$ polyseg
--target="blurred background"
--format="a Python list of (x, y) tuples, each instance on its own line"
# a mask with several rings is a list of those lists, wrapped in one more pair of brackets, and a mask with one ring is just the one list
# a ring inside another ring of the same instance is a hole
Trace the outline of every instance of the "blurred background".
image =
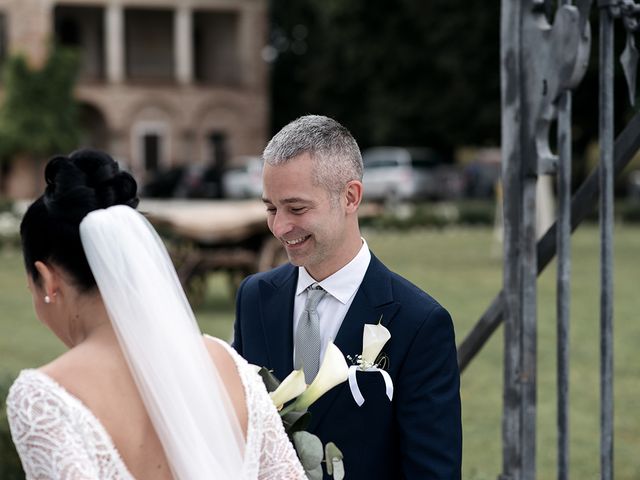
[[(365, 199), (361, 214), (364, 234), (374, 252), (390, 267), (436, 297), (453, 315), (458, 341), (462, 340), (502, 287), (499, 22), (500, 2), (449, 0), (323, 0), (173, 0), (0, 0), (0, 61), (2, 68), (0, 131), (0, 401), (18, 370), (47, 363), (64, 349), (61, 343), (38, 322), (31, 308), (16, 232), (26, 204), (43, 190), (42, 172), (47, 157), (88, 145), (108, 151), (138, 180), (143, 198), (141, 209), (148, 212), (167, 242), (204, 332), (230, 339), (236, 286), (246, 274), (272, 267), (285, 259), (267, 229), (261, 201), (261, 152), (269, 138), (288, 122), (308, 112), (332, 116), (352, 131), (363, 151)], [(616, 183), (615, 281), (616, 403), (615, 478), (640, 478), (640, 431), (638, 378), (640, 374), (635, 347), (640, 341), (640, 297), (634, 292), (640, 280), (638, 265), (640, 229), (640, 160), (637, 156)], [(590, 220), (574, 235), (571, 344), (571, 470), (576, 478), (598, 478), (598, 212)], [(462, 376), (465, 479), (496, 479), (501, 465), (502, 333), (500, 328)], [(539, 278), (538, 478), (554, 478), (556, 457), (555, 314), (555, 264)], [(597, 163), (597, 48), (593, 47), (589, 71), (574, 95), (574, 185), (575, 189)], [(21, 478), (0, 404), (0, 478)], [(616, 67), (616, 125), (622, 127), (631, 115), (620, 67)], [(553, 180), (548, 180), (539, 228), (541, 234), (553, 219)]]

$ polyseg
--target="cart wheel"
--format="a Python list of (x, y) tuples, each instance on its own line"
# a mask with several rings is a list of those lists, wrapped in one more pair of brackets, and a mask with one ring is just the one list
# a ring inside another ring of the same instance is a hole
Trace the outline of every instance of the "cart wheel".
[(190, 304), (195, 308), (203, 303), (206, 295), (207, 285), (207, 272), (203, 265), (203, 260), (199, 253), (194, 250), (183, 255), (176, 264), (178, 277), (188, 298)]
[(243, 269), (239, 270), (238, 269), (228, 270), (228, 284), (231, 298), (235, 300), (237, 292), (243, 280), (248, 276), (255, 272)]
[(191, 275), (185, 286), (185, 291), (190, 304), (194, 308), (195, 308), (203, 304), (206, 296), (208, 282), (207, 281), (207, 276), (205, 272), (198, 271)]
[(269, 237), (263, 242), (258, 256), (257, 265), (258, 271), (266, 271), (283, 264), (287, 261), (287, 257), (286, 252), (280, 241), (273, 237)]

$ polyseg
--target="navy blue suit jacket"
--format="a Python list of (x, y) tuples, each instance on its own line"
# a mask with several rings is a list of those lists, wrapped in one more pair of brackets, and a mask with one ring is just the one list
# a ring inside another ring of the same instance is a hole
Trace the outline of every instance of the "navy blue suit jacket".
[[(461, 474), (462, 435), (458, 369), (453, 326), (449, 313), (431, 297), (406, 280), (390, 271), (372, 254), (371, 262), (334, 342), (344, 354), (354, 356), (361, 353), (364, 323), (377, 323), (380, 317), (392, 336), (383, 350), (390, 360), (387, 370), (393, 381), (395, 390), (392, 403), (386, 398), (383, 377), (379, 374), (358, 371), (357, 379), (366, 403), (358, 407), (346, 382), (332, 389), (311, 407), (312, 418), (309, 431), (319, 436), (323, 442), (332, 441), (343, 451), (346, 478), (351, 480), (392, 479), (459, 479)], [(234, 345), (237, 351), (251, 363), (272, 369), (276, 377), (282, 380), (293, 370), (293, 310), (298, 268), (288, 264), (270, 271), (247, 277), (238, 290)]]

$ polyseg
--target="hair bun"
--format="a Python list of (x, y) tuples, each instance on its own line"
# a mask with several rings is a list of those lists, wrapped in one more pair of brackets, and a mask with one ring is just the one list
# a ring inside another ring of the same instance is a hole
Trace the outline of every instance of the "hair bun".
[(97, 150), (83, 149), (66, 156), (55, 156), (48, 163), (45, 170), (45, 178), (47, 185), (44, 196), (45, 204), (51, 215), (72, 222), (80, 222), (85, 215), (94, 210), (120, 204), (136, 207), (138, 203), (136, 182), (130, 174), (119, 169), (117, 162), (107, 154)]

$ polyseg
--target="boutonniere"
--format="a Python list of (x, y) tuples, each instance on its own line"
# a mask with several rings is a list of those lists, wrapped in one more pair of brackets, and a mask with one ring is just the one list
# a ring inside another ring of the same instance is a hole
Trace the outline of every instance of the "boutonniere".
[(355, 359), (350, 356), (346, 356), (353, 364), (349, 369), (348, 379), (351, 392), (358, 406), (362, 406), (365, 400), (358, 386), (356, 375), (356, 371), (371, 372), (377, 372), (381, 374), (385, 382), (386, 394), (390, 401), (393, 399), (393, 383), (388, 373), (383, 368), (383, 361), (386, 361), (386, 357), (379, 358), (381, 350), (391, 337), (389, 330), (381, 324), (382, 316), (377, 324), (365, 324), (363, 334), (363, 350), (361, 354), (356, 356)]

